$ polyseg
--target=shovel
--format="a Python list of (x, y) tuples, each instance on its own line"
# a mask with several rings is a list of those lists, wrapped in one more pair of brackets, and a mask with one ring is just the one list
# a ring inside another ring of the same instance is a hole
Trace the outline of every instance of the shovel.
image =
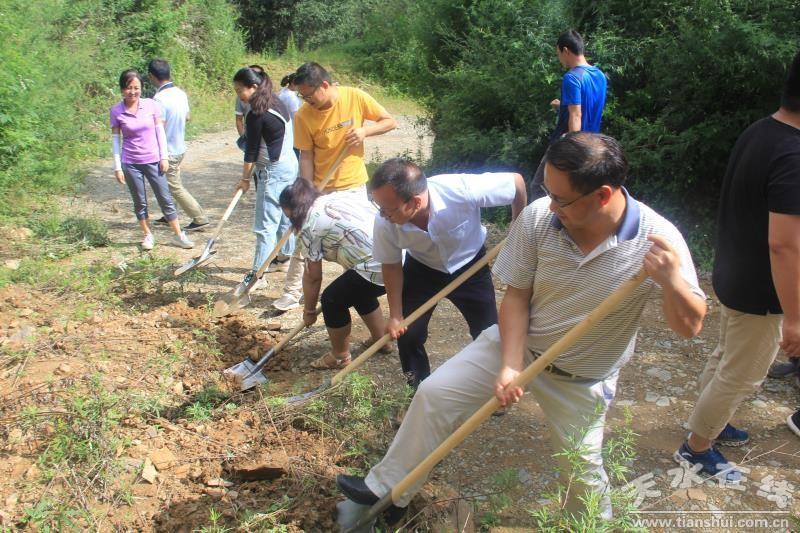
[[(225, 295), (216, 302), (214, 307), (213, 316), (217, 318), (235, 313), (240, 309), (249, 305), (251, 301), (250, 294), (252, 287), (256, 284), (270, 264), (277, 256), (280, 250), (293, 233), (294, 229), (289, 229), (280, 239), (272, 251), (261, 265), (248, 284), (241, 282), (230, 292)], [(339, 155), (318, 187), (318, 190), (323, 191), (335, 173), (341, 163), (350, 151), (347, 146)]]
[[(407, 475), (370, 509), (353, 527), (349, 528), (346, 532), (354, 532), (375, 520), (381, 512), (400, 499), (403, 494), (422, 477), (428, 474), (442, 459), (468, 436), (485, 420), (500, 407), (500, 402), (493, 396)], [(635, 277), (627, 281), (601, 303), (598, 307), (572, 328), (565, 335), (522, 371), (512, 383), (523, 388), (557, 358), (582, 337), (586, 332), (618, 307), (647, 277), (645, 270), (640, 270)]]
[[(223, 375), (231, 383), (233, 388), (237, 388), (243, 392), (269, 380), (261, 372), (261, 370), (271, 358), (275, 355), (298, 333), (305, 328), (305, 324), (301, 322), (282, 339), (277, 344), (273, 346), (260, 358), (258, 362), (254, 362), (248, 357), (241, 362), (223, 371)], [(318, 306), (315, 312), (318, 315), (321, 311), (321, 306)]]
[(174, 271), (174, 275), (178, 276), (186, 272), (191, 269), (206, 263), (216, 254), (216, 250), (212, 250), (216, 240), (219, 236), (223, 226), (229, 217), (241, 197), (243, 193), (241, 189), (239, 189), (225, 211), (216, 228), (213, 234), (207, 243), (201, 254), (181, 266)]
[(241, 282), (230, 292), (221, 297), (215, 304), (213, 314), (215, 318), (226, 316), (235, 313), (240, 309), (247, 306), (251, 303), (250, 293), (253, 287), (258, 281), (264, 273), (268, 266), (277, 255), (282, 247), (293, 233), (293, 229), (288, 229), (277, 243), (275, 248), (261, 265), (248, 283)]
[[(487, 264), (500, 252), (505, 241), (504, 239), (480, 259), (438, 292), (401, 322), (401, 327), (407, 327), (411, 324)], [(287, 403), (294, 403), (303, 401), (320, 393), (331, 386), (339, 384), (345, 376), (361, 366), (391, 340), (390, 334), (385, 334), (349, 364), (328, 380), (314, 390), (288, 398)]]

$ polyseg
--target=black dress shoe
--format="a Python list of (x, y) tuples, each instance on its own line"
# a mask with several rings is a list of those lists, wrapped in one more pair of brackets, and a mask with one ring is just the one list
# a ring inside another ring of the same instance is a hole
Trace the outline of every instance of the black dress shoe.
[[(381, 499), (371, 491), (366, 484), (363, 477), (340, 474), (336, 479), (337, 485), (345, 496), (353, 502), (363, 505), (373, 505)], [(391, 525), (397, 523), (406, 513), (408, 507), (399, 507), (391, 504), (388, 508), (383, 511), (383, 518), (387, 525)]]
[(336, 477), (337, 485), (345, 496), (353, 502), (363, 505), (373, 505), (381, 499), (371, 491), (366, 484), (363, 477), (341, 474)]

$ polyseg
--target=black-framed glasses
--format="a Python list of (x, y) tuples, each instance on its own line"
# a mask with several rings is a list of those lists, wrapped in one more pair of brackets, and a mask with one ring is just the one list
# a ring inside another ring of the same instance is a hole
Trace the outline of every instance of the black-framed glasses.
[(307, 101), (311, 99), (320, 87), (321, 86), (317, 86), (313, 88), (313, 89), (310, 93), (306, 94), (304, 94), (298, 90), (297, 92), (300, 97), (304, 100)]
[(381, 216), (388, 218), (390, 217), (400, 209), (402, 208), (403, 204), (393, 209), (388, 210), (381, 207), (373, 200), (369, 200), (376, 208)]
[(582, 198), (594, 192), (596, 189), (587, 192), (568, 202), (564, 202), (559, 200), (555, 197), (552, 194), (546, 187), (543, 182), (540, 186), (541, 189), (545, 194), (555, 205), (561, 209), (568, 207)]

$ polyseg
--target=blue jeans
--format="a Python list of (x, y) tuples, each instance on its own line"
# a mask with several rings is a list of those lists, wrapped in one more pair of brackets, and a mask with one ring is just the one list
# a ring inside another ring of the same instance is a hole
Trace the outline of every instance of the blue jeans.
[[(283, 213), (278, 202), (280, 194), (285, 188), (293, 183), (297, 177), (297, 164), (288, 164), (278, 161), (268, 168), (264, 167), (256, 169), (257, 190), (256, 194), (255, 217), (253, 230), (256, 236), (256, 245), (253, 263), (253, 270), (258, 270), (274, 248), (277, 242), (290, 228), (290, 221)], [(290, 236), (280, 251), (282, 255), (291, 256), (294, 251), (294, 236)]]

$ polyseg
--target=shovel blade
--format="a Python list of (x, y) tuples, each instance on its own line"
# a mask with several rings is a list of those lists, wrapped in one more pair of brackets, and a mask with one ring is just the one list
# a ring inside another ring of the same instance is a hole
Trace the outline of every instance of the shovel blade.
[(231, 384), (232, 388), (237, 389), (241, 392), (248, 390), (268, 381), (268, 378), (255, 368), (257, 364), (248, 358), (237, 364), (224, 370), (223, 374), (226, 379)]
[(332, 386), (331, 379), (326, 379), (321, 385), (315, 388), (310, 391), (297, 395), (290, 397), (286, 400), (288, 404), (300, 403), (305, 401), (323, 392)]
[(250, 304), (250, 297), (249, 292), (246, 291), (247, 286), (240, 283), (233, 291), (225, 295), (215, 303), (214, 310), (214, 316), (217, 318), (229, 315)]
[(184, 264), (177, 268), (174, 272), (174, 276), (179, 276), (193, 268), (201, 266), (207, 262), (216, 254), (216, 250), (209, 250), (208, 245), (200, 256), (196, 257)]

